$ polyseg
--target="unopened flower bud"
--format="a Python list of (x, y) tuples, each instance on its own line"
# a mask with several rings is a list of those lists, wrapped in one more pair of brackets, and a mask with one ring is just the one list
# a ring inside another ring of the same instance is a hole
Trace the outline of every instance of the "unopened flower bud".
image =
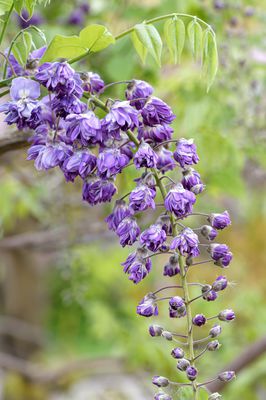
[(183, 349), (181, 348), (174, 348), (171, 353), (172, 357), (176, 359), (181, 359), (183, 358), (185, 354)]
[(169, 308), (169, 317), (172, 318), (180, 318), (186, 316), (186, 309), (185, 305), (182, 306), (177, 309), (174, 309), (170, 307)]
[(167, 394), (163, 392), (159, 392), (155, 394), (154, 399), (155, 400), (172, 400), (172, 397)]
[(218, 379), (223, 382), (228, 382), (233, 380), (236, 376), (234, 371), (226, 371), (224, 372), (223, 372), (218, 375)]
[(212, 291), (212, 286), (207, 284), (202, 287), (202, 295), (203, 299), (208, 301), (212, 301), (216, 300), (217, 296), (217, 294), (213, 289)]
[(208, 225), (205, 225), (201, 227), (201, 232), (202, 236), (211, 241), (215, 239), (218, 233), (217, 232), (213, 227)]
[(153, 337), (157, 336), (161, 336), (163, 331), (163, 328), (161, 326), (157, 325), (150, 325), (149, 330), (150, 335)]
[(194, 325), (199, 327), (203, 326), (206, 322), (206, 317), (202, 314), (197, 314), (193, 319), (192, 321)]
[(214, 351), (218, 350), (221, 345), (220, 344), (218, 341), (219, 340), (215, 340), (210, 342), (207, 344), (207, 350), (210, 351)]
[(209, 334), (210, 337), (214, 338), (220, 335), (222, 331), (222, 329), (220, 325), (217, 324), (213, 326), (210, 331)]
[(218, 316), (219, 320), (227, 322), (229, 322), (235, 319), (235, 315), (234, 311), (230, 309), (226, 309), (226, 310), (221, 311)]
[(162, 214), (164, 215), (160, 215), (156, 222), (157, 223), (161, 225), (163, 230), (167, 233), (165, 234), (171, 234), (172, 232), (172, 228), (170, 219), (169, 215), (168, 215)]
[(212, 394), (208, 397), (208, 400), (218, 400), (222, 398), (222, 396), (218, 393), (217, 392)]
[(187, 359), (183, 358), (179, 360), (177, 364), (177, 369), (181, 371), (186, 371), (189, 366), (190, 366), (190, 362)]
[(184, 306), (184, 301), (181, 297), (177, 296), (173, 297), (172, 297), (169, 302), (169, 305), (172, 309), (177, 310), (182, 307)]
[(167, 331), (163, 331), (161, 335), (161, 336), (165, 338), (166, 340), (171, 341), (173, 340), (173, 336), (171, 332)]
[(195, 367), (191, 366), (190, 366), (186, 369), (186, 373), (189, 380), (194, 381), (196, 378), (197, 377), (198, 371)]
[(169, 245), (164, 243), (164, 244), (161, 245), (158, 250), (163, 253), (166, 252), (168, 252), (170, 248)]
[(227, 287), (228, 283), (227, 278), (224, 276), (219, 276), (219, 278), (218, 276), (212, 286), (212, 289), (215, 291), (219, 291), (223, 290)]
[(222, 0), (214, 0), (214, 8), (217, 10), (221, 10), (225, 8), (225, 2)]
[(166, 377), (160, 376), (154, 376), (152, 380), (152, 383), (157, 386), (160, 387), (167, 387), (169, 385), (169, 381)]
[(164, 276), (168, 276), (171, 277), (177, 275), (179, 272), (180, 274), (179, 260), (179, 256), (175, 255), (172, 255), (169, 259), (168, 263), (164, 266)]
[(231, 224), (231, 222), (229, 214), (227, 211), (223, 211), (225, 212), (219, 214), (217, 213), (211, 213), (208, 219), (211, 224), (212, 227), (216, 229), (223, 229), (227, 227), (227, 226)]
[(193, 256), (188, 256), (186, 259), (186, 264), (188, 267), (192, 265), (193, 265)]

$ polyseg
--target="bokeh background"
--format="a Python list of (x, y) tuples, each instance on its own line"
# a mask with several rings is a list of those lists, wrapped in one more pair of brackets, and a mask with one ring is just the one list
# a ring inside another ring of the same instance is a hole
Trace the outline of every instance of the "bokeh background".
[[(143, 296), (161, 283), (162, 263), (157, 262), (152, 275), (136, 287), (124, 277), (120, 263), (125, 260), (129, 250), (120, 248), (115, 237), (108, 232), (103, 219), (110, 211), (109, 205), (92, 209), (81, 201), (81, 186), (66, 184), (60, 172), (38, 173), (31, 162), (26, 161), (26, 148), (0, 155), (0, 378), (1, 398), (5, 400), (139, 400), (153, 398), (150, 377), (157, 373), (181, 379), (177, 374), (174, 361), (168, 354), (172, 344), (150, 338), (147, 331), (149, 321), (135, 315), (135, 306)], [(151, 58), (144, 67), (127, 38), (85, 61), (79, 68), (98, 72), (106, 82), (134, 78), (148, 80), (155, 88), (155, 93), (171, 105), (177, 117), (174, 123), (175, 137), (195, 137), (200, 157), (199, 170), (207, 186), (205, 193), (200, 197), (198, 208), (204, 212), (228, 209), (234, 224), (221, 235), (221, 241), (229, 244), (234, 254), (234, 260), (227, 274), (233, 285), (213, 304), (201, 302), (194, 309), (210, 315), (224, 308), (233, 308), (237, 315), (236, 322), (225, 326), (221, 340), (223, 347), (218, 353), (207, 355), (202, 363), (203, 376), (210, 377), (235, 360), (241, 364), (238, 379), (222, 390), (226, 400), (266, 400), (266, 288), (265, 257), (266, 205), (265, 199), (266, 177), (266, 4), (263, 0), (94, 0), (84, 3), (90, 7), (79, 11), (83, 1), (70, 1), (53, 0), (46, 8), (37, 7), (32, 23), (39, 24), (50, 39), (56, 33), (74, 34), (87, 24), (95, 22), (104, 24), (115, 34), (140, 21), (171, 12), (183, 12), (199, 16), (216, 28), (219, 49), (220, 67), (216, 81), (208, 94), (198, 66), (194, 64), (188, 51), (184, 56), (180, 66), (173, 66), (166, 50), (163, 55), (163, 67), (159, 70)], [(195, 268), (193, 280), (210, 281), (221, 271), (215, 268)], [(124, 193), (132, 187), (133, 171), (128, 171), (117, 183)], [(5, 44), (25, 22), (14, 16)], [(109, 90), (110, 98), (122, 97), (124, 87), (117, 86)], [(165, 326), (169, 325), (165, 314), (159, 320)], [(1, 136), (8, 128), (1, 122)]]

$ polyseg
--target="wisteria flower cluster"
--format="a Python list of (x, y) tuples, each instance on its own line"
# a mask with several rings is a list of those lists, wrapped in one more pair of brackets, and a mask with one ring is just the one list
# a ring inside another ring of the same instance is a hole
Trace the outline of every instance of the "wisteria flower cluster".
[[(146, 295), (137, 305), (137, 314), (146, 317), (157, 316), (164, 301), (168, 302), (169, 315), (171, 319), (186, 318), (187, 329), (185, 333), (175, 332), (155, 324), (150, 325), (149, 332), (152, 337), (161, 337), (180, 344), (170, 352), (176, 363), (177, 369), (186, 375), (188, 383), (172, 382), (161, 376), (154, 376), (153, 384), (159, 388), (154, 400), (171, 400), (174, 392), (184, 385), (191, 387), (195, 400), (200, 387), (205, 387), (206, 382), (199, 383), (196, 362), (205, 352), (218, 350), (220, 345), (217, 339), (221, 332), (220, 322), (229, 322), (235, 319), (234, 311), (227, 309), (213, 316), (192, 313), (193, 300), (215, 301), (221, 291), (225, 290), (228, 285), (227, 279), (222, 273), (210, 284), (192, 283), (188, 281), (190, 268), (209, 261), (222, 268), (228, 267), (233, 256), (227, 245), (214, 242), (219, 231), (231, 224), (228, 212), (203, 214), (193, 211), (197, 197), (205, 188), (199, 173), (193, 167), (200, 161), (193, 139), (173, 139), (173, 129), (171, 125), (175, 117), (169, 105), (154, 95), (152, 87), (146, 82), (133, 79), (127, 86), (124, 99), (114, 101), (110, 99), (105, 103), (99, 98), (106, 91), (106, 86), (98, 74), (90, 72), (77, 73), (66, 61), (44, 63), (30, 71), (17, 71), (18, 76), (13, 79), (10, 91), (11, 100), (0, 107), (0, 111), (6, 114), (5, 120), (7, 124), (16, 124), (19, 130), (34, 129), (27, 159), (33, 160), (38, 171), (59, 167), (67, 181), (74, 182), (77, 178), (83, 181), (82, 198), (92, 206), (101, 203), (110, 202), (117, 193), (116, 178), (127, 168), (135, 168), (138, 175), (130, 193), (116, 199), (112, 213), (106, 219), (109, 228), (118, 236), (121, 246), (134, 246), (134, 250), (122, 264), (125, 273), (133, 283), (138, 284), (152, 272), (152, 256), (169, 255), (168, 261), (163, 267), (161, 274), (172, 279), (177, 276), (179, 282), (159, 289)], [(207, 338), (195, 340), (196, 330), (216, 319), (217, 323), (211, 326)], [(148, 210), (156, 216), (151, 225), (144, 228), (140, 226), (140, 214)], [(200, 228), (194, 229), (188, 226), (186, 218), (198, 214), (204, 221)], [(231, 381), (234, 377), (233, 371), (226, 371), (215, 378), (224, 381)], [(197, 298), (191, 298), (190, 289), (194, 284), (200, 290)], [(209, 400), (221, 398), (218, 393), (209, 393)], [(207, 252), (208, 258), (202, 262), (197, 258)], [(97, 113), (99, 107), (106, 115), (100, 119)], [(175, 169), (174, 180), (167, 174)], [(163, 291), (172, 294), (160, 298)], [(196, 354), (200, 346), (205, 347)]]

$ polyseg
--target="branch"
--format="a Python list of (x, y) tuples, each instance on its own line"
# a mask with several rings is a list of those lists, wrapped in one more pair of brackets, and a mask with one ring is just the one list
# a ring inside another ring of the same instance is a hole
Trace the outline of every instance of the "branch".
[(38, 327), (16, 318), (7, 316), (0, 316), (0, 335), (7, 335), (12, 336), (19, 339), (27, 342), (34, 343), (40, 346), (43, 346), (45, 339), (42, 330)]
[(111, 232), (106, 230), (106, 226), (96, 223), (95, 225), (91, 224), (89, 233), (87, 226), (82, 225), (82, 226), (75, 229), (75, 227), (61, 227), (49, 230), (28, 232), (3, 238), (0, 242), (0, 249), (10, 250), (14, 249), (23, 248), (39, 249), (46, 250), (46, 249), (53, 250), (57, 250), (67, 245), (81, 243), (90, 243), (101, 239), (112, 240), (115, 235)]
[[(262, 354), (266, 352), (266, 336), (265, 336), (251, 345), (238, 357), (228, 365), (226, 365), (223, 371), (229, 371), (231, 370), (236, 372), (236, 373), (240, 371), (248, 366), (259, 358)], [(222, 390), (227, 383), (219, 381), (215, 381), (206, 386), (212, 392), (218, 392)]]
[(25, 360), (23, 360), (5, 353), (0, 353), (0, 367), (6, 370), (13, 371), (19, 374), (30, 381), (44, 385), (56, 384), (69, 375), (74, 374), (104, 373), (104, 371), (108, 372), (112, 371), (112, 373), (121, 372), (123, 364), (123, 360), (118, 358), (116, 359), (84, 359), (71, 361), (64, 365), (56, 368), (44, 370), (38, 365)]
[(4, 153), (22, 148), (28, 146), (28, 140), (31, 135), (31, 132), (27, 132), (17, 131), (7, 130), (1, 135), (0, 136), (0, 155), (4, 154)]

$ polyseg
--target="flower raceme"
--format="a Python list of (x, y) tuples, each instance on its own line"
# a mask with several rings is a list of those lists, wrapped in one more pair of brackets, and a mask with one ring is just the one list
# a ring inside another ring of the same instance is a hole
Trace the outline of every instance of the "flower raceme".
[[(27, 75), (22, 71), (21, 76), (13, 79), (10, 90), (11, 101), (0, 106), (0, 111), (6, 114), (6, 124), (16, 124), (19, 129), (31, 129), (35, 131), (31, 139), (31, 145), (28, 151), (28, 160), (34, 160), (37, 170), (46, 170), (56, 167), (60, 168), (67, 181), (82, 179), (82, 199), (92, 206), (102, 203), (110, 202), (118, 191), (116, 183), (117, 177), (127, 168), (133, 168), (136, 173), (135, 185), (129, 193), (117, 198), (112, 212), (106, 219), (108, 226), (119, 238), (121, 246), (135, 246), (132, 252), (122, 264), (125, 273), (134, 284), (138, 284), (151, 273), (153, 256), (169, 256), (168, 261), (163, 263), (161, 274), (169, 279), (177, 276), (179, 284), (167, 286), (145, 296), (137, 307), (137, 314), (147, 318), (156, 316), (167, 300), (170, 319), (183, 318), (187, 321), (186, 333), (182, 335), (165, 329), (159, 325), (150, 325), (149, 332), (152, 337), (161, 337), (170, 341), (180, 335), (185, 341), (183, 347), (173, 349), (171, 355), (178, 360), (177, 369), (185, 373), (189, 385), (196, 393), (199, 387), (197, 382), (200, 374), (194, 363), (208, 350), (213, 352), (221, 345), (215, 340), (207, 341), (221, 335), (221, 326), (216, 324), (212, 327), (206, 340), (194, 341), (193, 335), (199, 328), (209, 324), (213, 318), (226, 323), (235, 319), (235, 313), (229, 309), (223, 310), (213, 317), (199, 314), (192, 317), (192, 301), (213, 301), (229, 286), (226, 277), (220, 274), (211, 284), (189, 283), (189, 271), (195, 265), (212, 262), (217, 267), (228, 267), (233, 255), (226, 244), (212, 243), (219, 231), (229, 226), (231, 222), (228, 212), (203, 214), (194, 213), (196, 198), (205, 188), (200, 175), (193, 167), (199, 162), (196, 145), (192, 139), (173, 139), (173, 129), (171, 125), (175, 117), (169, 105), (153, 95), (154, 90), (149, 83), (138, 80), (130, 81), (125, 91), (125, 98), (105, 103), (98, 97), (105, 94), (105, 84), (99, 75), (93, 72), (77, 72), (66, 61), (43, 64)], [(183, 385), (155, 375), (153, 382), (160, 390), (155, 395), (154, 400), (171, 400), (174, 385)], [(198, 228), (190, 228), (186, 218), (199, 214), (203, 224)], [(140, 214), (147, 211), (155, 217), (151, 225), (142, 227)], [(199, 289), (199, 294), (195, 299), (189, 300), (190, 284)], [(218, 379), (229, 382), (235, 375), (230, 371), (219, 375)], [(167, 173), (180, 169), (181, 181), (174, 181)], [(203, 261), (196, 260), (204, 251), (206, 245), (210, 259)], [(198, 347), (206, 345), (205, 349), (196, 355)], [(220, 394), (214, 393), (209, 398), (219, 398)], [(171, 290), (170, 296), (161, 294)]]

